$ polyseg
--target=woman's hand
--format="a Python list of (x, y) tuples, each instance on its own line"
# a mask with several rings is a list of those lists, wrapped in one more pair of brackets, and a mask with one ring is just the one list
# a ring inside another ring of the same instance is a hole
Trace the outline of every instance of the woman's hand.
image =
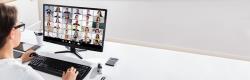
[(34, 57), (30, 55), (35, 52), (33, 51), (35, 50), (30, 49), (28, 50), (24, 53), (23, 53), (21, 57), (20, 57), (23, 63), (30, 61), (30, 60)]
[(65, 72), (63, 72), (62, 79), (63, 80), (76, 80), (77, 74), (78, 76), (78, 71), (76, 71), (76, 69), (72, 67), (70, 68)]

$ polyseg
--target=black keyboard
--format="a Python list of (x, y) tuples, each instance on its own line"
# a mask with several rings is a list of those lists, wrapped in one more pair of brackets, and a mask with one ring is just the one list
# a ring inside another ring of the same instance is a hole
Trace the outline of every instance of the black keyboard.
[(34, 57), (29, 64), (32, 68), (37, 70), (40, 71), (50, 74), (61, 77), (63, 72), (64, 70), (65, 72), (68, 68), (72, 67), (76, 68), (76, 70), (80, 73), (77, 76), (76, 80), (83, 80), (89, 72), (90, 72), (91, 68), (90, 66), (83, 65), (70, 62), (60, 60), (47, 57), (38, 55), (39, 56)]

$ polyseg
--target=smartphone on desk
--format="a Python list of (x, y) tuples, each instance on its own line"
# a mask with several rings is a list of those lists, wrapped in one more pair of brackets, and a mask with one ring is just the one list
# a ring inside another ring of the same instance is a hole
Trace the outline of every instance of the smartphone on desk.
[(115, 58), (109, 58), (109, 59), (105, 64), (109, 66), (113, 66), (114, 67), (116, 63), (119, 59)]

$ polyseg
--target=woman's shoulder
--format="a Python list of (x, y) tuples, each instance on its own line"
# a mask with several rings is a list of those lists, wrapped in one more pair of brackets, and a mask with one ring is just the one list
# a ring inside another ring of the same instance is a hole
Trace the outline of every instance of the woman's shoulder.
[[(1, 76), (7, 75), (6, 76), (10, 75), (15, 76), (19, 76), (19, 78), (21, 77), (22, 79), (29, 80), (44, 80), (39, 74), (39, 73), (32, 68), (26, 64), (22, 64), (22, 62), (18, 59), (8, 59), (0, 61), (0, 64), (2, 68), (0, 70), (5, 74)], [(14, 77), (10, 78), (12, 79), (16, 78)], [(6, 78), (8, 78), (7, 76)]]
[(10, 59), (6, 60), (6, 62), (7, 64), (4, 66), (8, 66), (12, 68), (15, 68), (15, 70), (20, 71), (26, 71), (33, 68), (31, 68), (31, 67), (25, 64), (22, 64), (22, 63), (21, 59)]
[(28, 80), (44, 80), (40, 74), (31, 67), (29, 65), (25, 64), (24, 64), (20, 63), (22, 64), (17, 64), (16, 67), (18, 70), (16, 71), (21, 71), (19, 72), (24, 73), (23, 77)]

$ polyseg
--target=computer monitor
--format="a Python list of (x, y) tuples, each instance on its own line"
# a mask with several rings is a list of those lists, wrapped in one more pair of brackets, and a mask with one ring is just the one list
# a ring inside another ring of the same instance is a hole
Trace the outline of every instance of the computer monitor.
[[(44, 4), (43, 7), (43, 31), (44, 37), (43, 35), (44, 41), (71, 47), (70, 48), (70, 52), (75, 53), (78, 57), (82, 58), (76, 53), (78, 52), (74, 49), (76, 48), (90, 50), (102, 52), (103, 51), (105, 35), (106, 21), (107, 15), (107, 11), (106, 9), (94, 8), (82, 7), (68, 6), (62, 5)], [(57, 52), (60, 53), (62, 52)]]

